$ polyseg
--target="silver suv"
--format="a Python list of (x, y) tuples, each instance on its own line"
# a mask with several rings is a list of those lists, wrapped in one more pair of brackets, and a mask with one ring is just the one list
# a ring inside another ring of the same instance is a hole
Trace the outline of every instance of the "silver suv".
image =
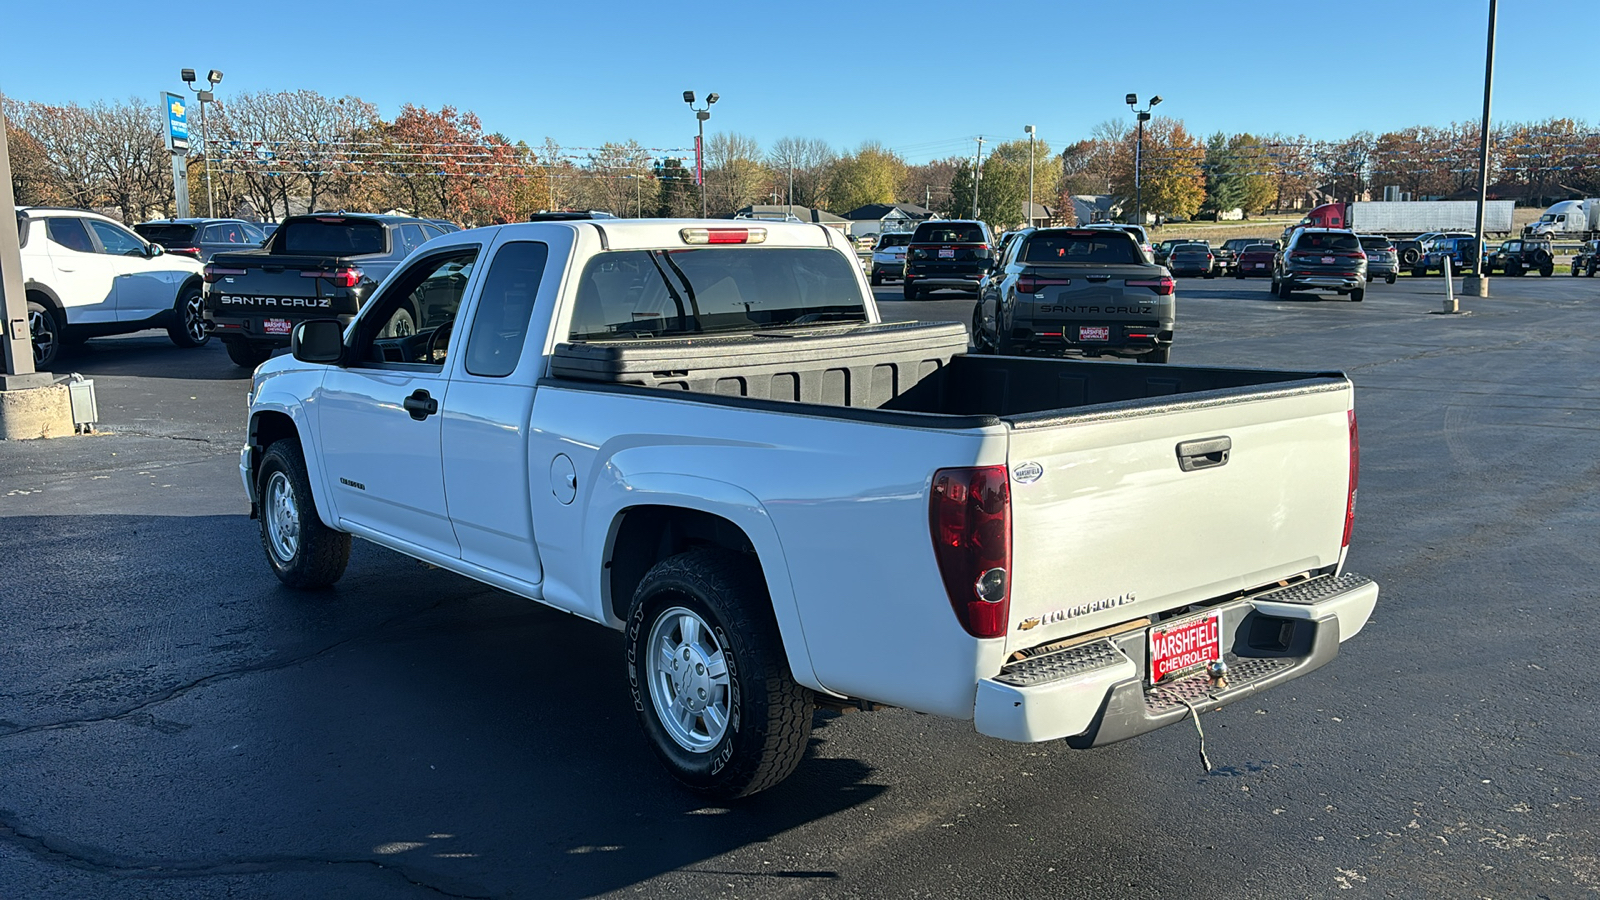
[(903, 279), (906, 250), (912, 236), (912, 232), (886, 232), (879, 234), (873, 248), (871, 261), (870, 280), (873, 285), (882, 285), (886, 278)]

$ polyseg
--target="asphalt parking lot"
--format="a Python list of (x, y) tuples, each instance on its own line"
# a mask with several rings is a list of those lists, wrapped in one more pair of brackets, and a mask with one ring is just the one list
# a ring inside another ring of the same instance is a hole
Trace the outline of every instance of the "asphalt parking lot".
[[(1325, 669), (1202, 718), (1212, 770), (1203, 772), (1194, 728), (1178, 726), (1093, 752), (987, 740), (963, 723), (907, 713), (821, 714), (808, 758), (785, 784), (732, 807), (708, 806), (672, 786), (646, 747), (628, 702), (619, 635), (360, 542), (337, 589), (313, 596), (282, 589), (265, 564), (236, 473), (249, 380), (217, 344), (183, 352), (159, 332), (89, 342), (55, 367), (96, 379), (102, 422), (98, 435), (0, 446), (0, 536), (8, 554), (0, 619), (0, 898), (427, 897), (1593, 897), (1600, 893), (1600, 730), (1591, 686), (1600, 543), (1600, 339), (1600, 280), (1558, 277), (1494, 280), (1495, 298), (1462, 300), (1468, 315), (1441, 316), (1439, 278), (1372, 285), (1365, 301), (1272, 298), (1264, 281), (1181, 279), (1174, 363), (1346, 370), (1356, 382), (1363, 469), (1350, 566), (1384, 587), (1371, 624)], [(877, 291), (886, 318), (971, 321), (972, 298), (951, 293), (907, 304), (895, 284)]]

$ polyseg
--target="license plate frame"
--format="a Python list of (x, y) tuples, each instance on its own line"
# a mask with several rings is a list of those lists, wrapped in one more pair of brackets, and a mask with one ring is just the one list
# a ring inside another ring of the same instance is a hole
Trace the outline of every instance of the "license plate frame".
[(1254, 268), (1258, 269), (1262, 269), (1266, 268), (1266, 263), (1254, 263)]
[(943, 259), (954, 259), (955, 255), (955, 251), (954, 248), (941, 248), (938, 252), (938, 258)]
[(292, 324), (290, 320), (279, 318), (270, 318), (262, 320), (262, 333), (273, 335), (289, 335), (292, 331)]
[(1151, 686), (1158, 685), (1190, 673), (1222, 657), (1221, 634), (1221, 610), (1212, 610), (1200, 615), (1171, 621), (1152, 626), (1147, 631), (1146, 640), (1148, 655), (1146, 678)]
[(1102, 342), (1110, 340), (1110, 326), (1080, 326), (1078, 329), (1078, 341), (1093, 341)]

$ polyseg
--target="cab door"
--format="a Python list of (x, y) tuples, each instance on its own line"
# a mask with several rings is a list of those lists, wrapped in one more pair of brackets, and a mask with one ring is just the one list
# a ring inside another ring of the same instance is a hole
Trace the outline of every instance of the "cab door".
[(56, 291), (65, 313), (68, 325), (115, 322), (118, 282), (116, 264), (112, 258), (102, 253), (82, 217), (52, 216), (44, 219), (54, 283), (49, 285)]
[(116, 303), (116, 322), (135, 322), (145, 320), (174, 305), (177, 288), (172, 279), (175, 273), (162, 257), (151, 257), (145, 242), (132, 232), (110, 222), (88, 219), (87, 223), (100, 245), (100, 252), (111, 259), (117, 278)]
[[(347, 336), (347, 365), (329, 369), (314, 398), (328, 492), (341, 525), (360, 533), (371, 533), (440, 554), (459, 558), (461, 550), (448, 516), (441, 453), (441, 424), (452, 401), (446, 367), (457, 313), (475, 272), (479, 246), (472, 244), (442, 249), (412, 263), (367, 305)], [(415, 309), (426, 303), (436, 317), (410, 334), (388, 337), (383, 326), (401, 308)]]

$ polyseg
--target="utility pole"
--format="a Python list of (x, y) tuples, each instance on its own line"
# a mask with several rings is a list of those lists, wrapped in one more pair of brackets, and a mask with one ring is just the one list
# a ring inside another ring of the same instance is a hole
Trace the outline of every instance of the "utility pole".
[(1473, 267), (1474, 278), (1471, 287), (1464, 283), (1464, 289), (1470, 289), (1475, 296), (1486, 298), (1489, 294), (1489, 279), (1484, 271), (1483, 260), (1488, 177), (1488, 164), (1495, 36), (1496, 26), (1497, 0), (1489, 0), (1489, 7), (1483, 107), (1481, 125), (1479, 163), (1479, 194), (1476, 221), (1476, 252), (1479, 256)]
[(978, 202), (979, 188), (981, 184), (982, 162), (982, 148), (985, 140), (980, 134), (977, 138), (977, 154), (975, 166), (975, 172), (973, 192), (972, 218), (977, 221), (979, 214), (979, 206)]
[(1034, 153), (1035, 127), (1031, 124), (1025, 126), (1025, 130), (1028, 135), (1030, 155), (1028, 200), (1024, 220), (1024, 227), (1033, 227), (1033, 217), (1035, 170)]
[(793, 159), (791, 154), (788, 161), (788, 186), (786, 195), (787, 207), (786, 212), (792, 216), (793, 204)]

